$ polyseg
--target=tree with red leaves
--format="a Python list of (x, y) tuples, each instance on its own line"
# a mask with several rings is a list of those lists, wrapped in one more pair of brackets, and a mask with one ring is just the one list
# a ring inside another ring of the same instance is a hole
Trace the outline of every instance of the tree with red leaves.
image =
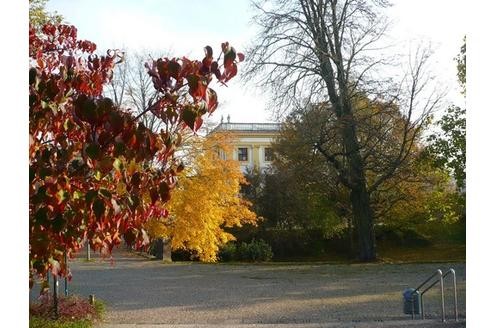
[[(60, 276), (70, 276), (65, 264), (64, 253), (71, 257), (79, 250), (84, 239), (88, 240), (92, 248), (107, 253), (124, 240), (139, 246), (147, 241), (143, 226), (149, 217), (165, 217), (168, 213), (164, 206), (169, 201), (176, 182), (176, 176), (184, 167), (174, 159), (174, 151), (181, 143), (181, 134), (188, 128), (196, 131), (201, 127), (203, 115), (213, 113), (218, 104), (216, 92), (209, 87), (214, 75), (222, 85), (237, 74), (236, 62), (243, 61), (243, 55), (238, 53), (227, 43), (222, 44), (223, 65), (219, 65), (220, 57), (214, 61), (212, 47), (205, 47), (205, 58), (201, 61), (183, 58), (160, 58), (149, 63), (146, 67), (159, 96), (144, 112), (134, 116), (132, 110), (120, 108), (109, 99), (102, 96), (103, 86), (111, 81), (113, 68), (124, 58), (119, 51), (110, 50), (104, 55), (96, 55), (96, 45), (89, 41), (77, 40), (77, 30), (74, 26), (46, 24), (39, 30), (30, 27), (29, 40), (30, 67), (29, 72), (29, 224), (30, 284), (35, 274), (43, 276), (49, 273)], [(154, 133), (138, 121), (145, 112), (151, 112), (163, 121), (165, 127), (172, 126), (177, 127)]]

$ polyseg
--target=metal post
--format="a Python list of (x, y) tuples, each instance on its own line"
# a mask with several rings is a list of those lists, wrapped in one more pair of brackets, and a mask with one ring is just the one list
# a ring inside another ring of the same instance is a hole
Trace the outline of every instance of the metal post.
[(441, 270), (436, 271), (438, 272), (440, 281), (441, 297), (441, 306), (442, 322), (445, 322), (445, 307), (444, 292), (444, 288), (443, 275)]
[(64, 294), (67, 298), (68, 294), (68, 280), (67, 276), (68, 270), (67, 253), (67, 251), (64, 252), (64, 257), (66, 272), (64, 280)]
[(53, 290), (54, 308), (54, 313), (55, 319), (58, 319), (59, 314), (58, 311), (58, 277), (55, 275), (53, 275)]
[(89, 261), (90, 261), (91, 257), (90, 252), (90, 247), (89, 240), (87, 240), (86, 243), (86, 260)]
[(419, 295), (421, 295), (420, 300), (420, 305), (421, 317), (423, 321), (425, 318), (424, 311), (424, 307), (422, 294)]
[(454, 298), (454, 309), (455, 321), (458, 321), (458, 313), (457, 296), (456, 278), (456, 275), (455, 270), (451, 268), (450, 270), (451, 270), (453, 277)]

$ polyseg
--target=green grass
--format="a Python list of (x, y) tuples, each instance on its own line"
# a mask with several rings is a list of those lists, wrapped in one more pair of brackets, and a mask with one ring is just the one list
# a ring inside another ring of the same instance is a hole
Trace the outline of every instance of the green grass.
[(419, 247), (379, 247), (377, 251), (379, 259), (384, 262), (393, 263), (420, 263), (443, 262), (464, 262), (466, 259), (466, 248), (465, 244), (436, 244), (431, 246)]
[[(378, 244), (377, 251), (378, 262), (387, 263), (429, 263), (452, 262), (465, 262), (466, 258), (466, 248), (465, 244), (433, 244), (435, 245), (407, 247), (405, 246), (379, 245)], [(305, 257), (298, 257), (274, 260), (270, 262), (262, 262), (258, 263), (237, 261), (221, 262), (217, 263), (221, 265), (277, 265), (332, 264), (349, 264), (358, 263), (357, 259), (349, 259), (347, 254), (335, 252), (319, 256)]]
[(103, 317), (106, 311), (106, 306), (104, 302), (98, 299), (95, 299), (95, 301), (94, 305), (97, 315), (98, 320), (101, 320)]
[(93, 323), (89, 320), (65, 321), (56, 320), (52, 320), (34, 316), (30, 316), (29, 321), (29, 327), (32, 328), (89, 328), (93, 327)]

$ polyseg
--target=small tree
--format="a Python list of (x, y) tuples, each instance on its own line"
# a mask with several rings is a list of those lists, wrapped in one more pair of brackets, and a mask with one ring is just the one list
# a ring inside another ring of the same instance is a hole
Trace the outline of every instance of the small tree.
[[(437, 123), (441, 130), (441, 132), (429, 136), (430, 145), (429, 150), (438, 166), (445, 167), (450, 170), (455, 178), (458, 189), (462, 192), (465, 188), (465, 181), (466, 175), (465, 171), (466, 159), (466, 109), (455, 105), (448, 106), (447, 111)], [(459, 83), (461, 88), (461, 92), (465, 98), (466, 92), (466, 40), (464, 37), (464, 42), (456, 59), (458, 72), (457, 73)]]
[[(457, 194), (454, 202), (457, 206), (451, 206), (454, 210), (464, 232), (465, 238), (466, 210), (466, 145), (466, 108), (452, 104), (436, 124), (440, 128), (439, 132), (430, 135), (428, 139), (429, 143), (427, 150), (431, 159), (437, 167), (448, 170), (454, 178), (457, 186)], [(459, 54), (455, 59), (457, 63), (457, 75), (459, 84), (461, 88), (461, 93), (465, 98), (466, 94), (466, 38), (464, 38)]]
[[(205, 47), (205, 58), (201, 61), (184, 58), (160, 58), (147, 64), (148, 72), (159, 97), (138, 115), (120, 108), (110, 99), (102, 96), (103, 86), (111, 81), (113, 69), (122, 56), (119, 52), (110, 50), (104, 55), (97, 55), (95, 43), (77, 39), (77, 30), (74, 26), (46, 24), (40, 30), (30, 25), (29, 42), (30, 67), (29, 72), (29, 222), (30, 234), (29, 239), (30, 279), (35, 274), (46, 275), (50, 269), (54, 275), (68, 276), (63, 253), (72, 256), (81, 246), (82, 239), (87, 239), (94, 249), (108, 252), (123, 239), (138, 246), (147, 240), (142, 226), (151, 217), (166, 217), (168, 213), (165, 206), (176, 183), (176, 176), (183, 167), (174, 160), (174, 151), (181, 143), (182, 132), (188, 128), (196, 132), (202, 124), (202, 115), (213, 112), (218, 104), (216, 94), (209, 86), (214, 76), (224, 84), (236, 74), (236, 52), (228, 43), (222, 43), (223, 65), (214, 60), (211, 46)], [(149, 112), (167, 124), (178, 126), (178, 130), (155, 133), (139, 122), (140, 117)]]
[(217, 254), (220, 247), (230, 241), (235, 240), (234, 236), (224, 229), (245, 224), (256, 224), (257, 217), (250, 209), (251, 204), (240, 196), (240, 189), (245, 180), (236, 160), (225, 160), (219, 157), (219, 152), (232, 153), (232, 148), (227, 135), (215, 133), (204, 138), (197, 138), (194, 144), (195, 151), (189, 153), (194, 156), (190, 167), (182, 172), (178, 179), (178, 187), (174, 190), (172, 199), (168, 206), (170, 212), (169, 216), (150, 221), (147, 226), (151, 237), (171, 237), (172, 249), (186, 249), (192, 251), (201, 261), (212, 262), (217, 261)]
[(44, 25), (49, 23), (53, 24), (57, 24), (62, 23), (63, 17), (56, 12), (54, 13), (50, 13), (45, 10), (45, 7), (48, 0), (29, 0), (29, 21), (32, 27), (36, 29), (41, 29)]

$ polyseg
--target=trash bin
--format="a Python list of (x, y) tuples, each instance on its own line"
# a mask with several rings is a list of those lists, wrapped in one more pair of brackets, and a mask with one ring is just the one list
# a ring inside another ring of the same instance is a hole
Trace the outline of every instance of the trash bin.
[(420, 303), (420, 294), (413, 288), (408, 288), (403, 291), (403, 298), (404, 304), (403, 306), (404, 314), (412, 314), (413, 308), (414, 310), (414, 314), (421, 314)]

